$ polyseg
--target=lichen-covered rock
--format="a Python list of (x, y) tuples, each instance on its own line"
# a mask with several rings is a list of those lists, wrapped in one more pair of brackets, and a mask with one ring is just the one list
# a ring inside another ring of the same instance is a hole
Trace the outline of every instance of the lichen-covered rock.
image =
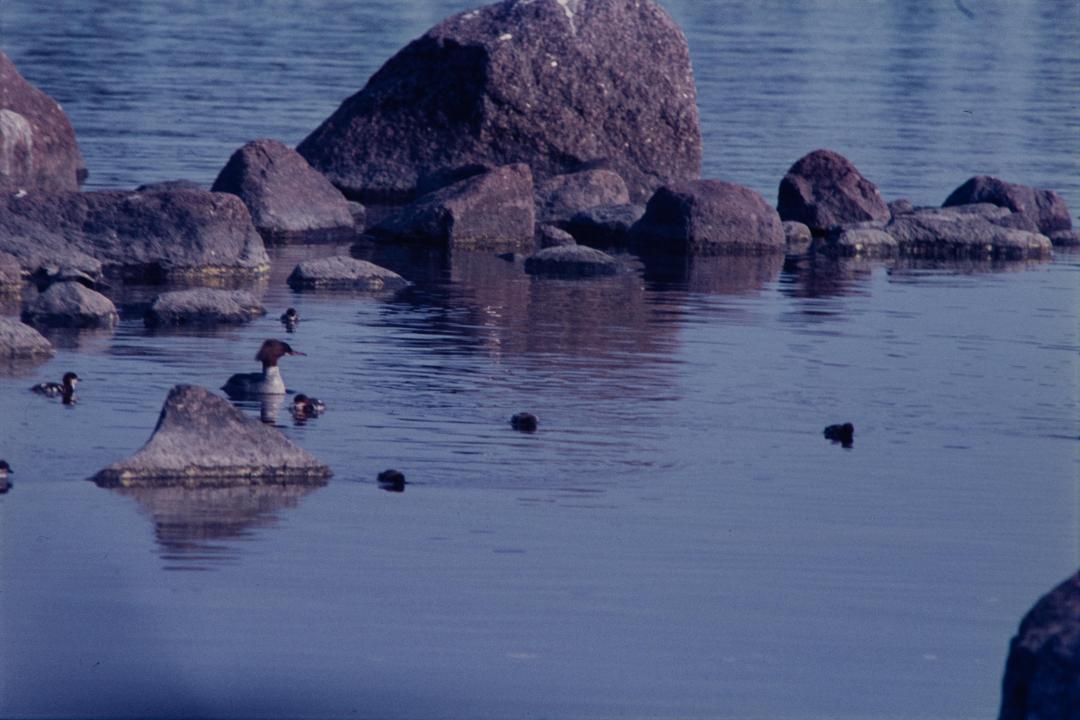
[(0, 252), (0, 294), (14, 292), (18, 291), (22, 284), (22, 269), (17, 257), (5, 252)]
[(817, 150), (806, 155), (791, 166), (779, 185), (778, 210), (781, 219), (805, 223), (815, 235), (824, 235), (831, 226), (866, 221), (889, 221), (890, 209), (875, 185), (864, 177), (848, 159), (831, 150)]
[(636, 253), (647, 254), (700, 255), (751, 254), (783, 251), (785, 246), (784, 231), (778, 214), (759, 193), (735, 184), (718, 180), (700, 180), (683, 182), (660, 188), (646, 206), (645, 214), (631, 229), (631, 244)]
[(629, 193), (623, 178), (611, 169), (596, 168), (550, 177), (537, 185), (536, 190), (537, 221), (544, 223), (558, 223), (567, 220), (579, 212), (599, 206), (622, 205), (629, 203)]
[(896, 239), (882, 228), (871, 226), (861, 226), (857, 224), (850, 226), (834, 226), (826, 237), (819, 240), (814, 246), (816, 251), (833, 256), (893, 257), (898, 253), (900, 245)]
[(185, 290), (162, 293), (155, 298), (144, 318), (145, 324), (150, 327), (184, 325), (194, 325), (203, 326), (221, 324), (239, 324), (248, 322), (267, 313), (265, 307), (249, 291), (203, 288)]
[(527, 165), (517, 164), (497, 168), (457, 182), (422, 197), (403, 208), (396, 214), (370, 228), (368, 232), (377, 238), (446, 248), (498, 250), (531, 249), (534, 237), (535, 221), (532, 175)]
[(13, 318), (0, 317), (0, 358), (9, 360), (20, 359), (47, 358), (55, 353), (50, 342), (35, 329)]
[(19, 198), (13, 195), (0, 199), (0, 249), (18, 257), (24, 268), (33, 269), (46, 264), (83, 264), (88, 257), (100, 262), (106, 270), (117, 271), (128, 277), (153, 279), (259, 275), (269, 271), (269, 260), (262, 241), (251, 222), (246, 206), (234, 195), (197, 190), (164, 190), (149, 192), (103, 191), (47, 194), (31, 193)]
[(999, 720), (1074, 720), (1080, 716), (1080, 571), (1041, 598), (1023, 618), (1016, 636), (1012, 639), (1002, 684), (1002, 697)]
[(353, 234), (354, 222), (347, 200), (323, 175), (312, 168), (303, 157), (279, 141), (267, 139), (261, 139), (247, 143), (233, 154), (214, 182), (211, 191), (231, 193), (240, 197), (248, 208), (257, 229), (266, 240), (347, 238)]
[(5, 53), (0, 50), (0, 192), (26, 191), (75, 191), (87, 175), (85, 163), (78, 146), (73, 128), (65, 112), (55, 100), (26, 81)]
[(984, 203), (989, 203), (1007, 208), (1013, 212), (1030, 219), (1034, 230), (1046, 235), (1059, 231), (1071, 230), (1072, 222), (1064, 199), (1055, 192), (1006, 182), (991, 176), (974, 176), (952, 192), (942, 205), (946, 207)]
[(116, 324), (119, 318), (116, 307), (110, 299), (100, 293), (74, 281), (66, 281), (52, 284), (32, 302), (23, 313), (22, 318), (25, 322), (40, 326), (84, 328), (99, 327), (111, 327)]
[(331, 475), (330, 468), (291, 442), (275, 428), (245, 414), (223, 398), (203, 388), (189, 385), (177, 385), (169, 392), (153, 433), (144, 447), (128, 458), (112, 464), (97, 473), (92, 480), (101, 487), (128, 487), (182, 485), (194, 487), (296, 483), (307, 484), (324, 484)]
[(525, 260), (524, 270), (529, 274), (563, 278), (583, 278), (618, 274), (620, 266), (616, 259), (600, 250), (580, 245), (567, 245), (547, 248), (539, 251)]
[(619, 204), (598, 206), (577, 213), (560, 226), (568, 232), (581, 244), (597, 247), (616, 247), (628, 244), (631, 227), (641, 219), (645, 212), (645, 206), (632, 204)]
[(922, 208), (910, 213), (893, 218), (883, 229), (897, 241), (899, 251), (904, 255), (953, 258), (990, 257), (1005, 259), (1045, 258), (1053, 254), (1050, 240), (1042, 234), (1012, 227), (1017, 215), (1007, 209), (986, 204), (941, 208)]
[(576, 244), (574, 237), (569, 233), (553, 225), (545, 224), (537, 226), (536, 236), (537, 240), (537, 246), (541, 249), (559, 246)]
[(407, 287), (411, 283), (396, 273), (373, 263), (347, 256), (333, 256), (304, 261), (298, 264), (288, 278), (288, 284), (295, 290), (312, 289), (345, 289), (369, 291), (392, 291)]
[(373, 203), (404, 202), (414, 198), (419, 178), (437, 171), (477, 163), (528, 163), (540, 179), (576, 170), (583, 162), (604, 158), (625, 179), (634, 202), (642, 202), (662, 183), (697, 177), (701, 160), (701, 139), (694, 82), (686, 39), (669, 15), (653, 0), (507, 0), (450, 17), (396, 54), (353, 96), (298, 146), (298, 152), (350, 197)]

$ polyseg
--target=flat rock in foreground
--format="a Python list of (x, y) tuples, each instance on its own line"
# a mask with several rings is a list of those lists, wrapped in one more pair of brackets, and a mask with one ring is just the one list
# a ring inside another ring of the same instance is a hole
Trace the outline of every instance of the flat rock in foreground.
[(1080, 571), (1041, 598), (1022, 620), (1017, 635), (1012, 639), (1002, 685), (1002, 699), (999, 720), (1074, 720), (1080, 716)]
[(249, 291), (202, 288), (162, 293), (154, 300), (144, 319), (145, 324), (151, 327), (175, 325), (188, 325), (243, 324), (265, 314), (265, 307)]
[(52, 344), (34, 328), (15, 319), (6, 317), (0, 317), (0, 359), (44, 359), (54, 354)]
[(288, 283), (294, 290), (311, 289), (346, 289), (370, 291), (394, 291), (412, 284), (396, 273), (373, 263), (348, 256), (333, 256), (305, 261), (298, 264), (288, 278)]
[(130, 457), (104, 468), (91, 479), (101, 487), (148, 487), (178, 485), (197, 487), (298, 483), (303, 484), (324, 484), (332, 474), (330, 468), (291, 442), (279, 431), (245, 414), (225, 399), (203, 388), (189, 385), (177, 385), (169, 392), (154, 432), (144, 447)]

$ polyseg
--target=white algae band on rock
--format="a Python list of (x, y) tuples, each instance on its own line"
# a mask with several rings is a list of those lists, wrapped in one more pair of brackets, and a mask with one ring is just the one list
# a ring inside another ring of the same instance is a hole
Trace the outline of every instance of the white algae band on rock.
[(203, 388), (189, 385), (177, 385), (169, 392), (154, 432), (144, 447), (130, 457), (104, 468), (91, 479), (101, 487), (148, 487), (178, 485), (194, 487), (296, 483), (303, 484), (324, 484), (332, 474), (330, 468), (285, 438), (280, 431), (245, 414), (223, 398)]

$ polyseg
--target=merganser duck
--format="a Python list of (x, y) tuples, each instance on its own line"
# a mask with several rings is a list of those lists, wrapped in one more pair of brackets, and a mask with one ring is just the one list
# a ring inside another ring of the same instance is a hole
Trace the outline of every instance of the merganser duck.
[(533, 432), (537, 430), (538, 426), (538, 416), (525, 412), (514, 414), (511, 419), (511, 427), (515, 430), (526, 432)]
[(303, 420), (316, 417), (325, 411), (325, 404), (317, 399), (311, 398), (303, 394), (296, 394), (293, 400), (292, 411), (293, 417), (299, 420)]
[(305, 353), (293, 350), (289, 344), (275, 339), (269, 339), (264, 341), (255, 357), (262, 365), (262, 373), (241, 373), (233, 375), (222, 388), (229, 396), (240, 396), (274, 394), (285, 394), (286, 389), (277, 364), (280, 358), (287, 355), (305, 355)]
[(293, 308), (289, 307), (280, 317), (280, 320), (288, 332), (293, 332), (300, 319), (298, 312)]
[(14, 472), (5, 460), (0, 460), (0, 494), (5, 493), (10, 489), (11, 484), (8, 480), (8, 475)]
[(64, 404), (72, 404), (75, 402), (74, 397), (74, 389), (79, 379), (75, 372), (68, 372), (64, 374), (61, 383), (49, 382), (44, 382), (30, 388), (32, 392), (49, 397), (54, 397), (61, 396)]

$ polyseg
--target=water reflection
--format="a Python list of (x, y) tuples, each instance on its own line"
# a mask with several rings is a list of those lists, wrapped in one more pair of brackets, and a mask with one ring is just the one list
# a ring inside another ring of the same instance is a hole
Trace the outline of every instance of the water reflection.
[(210, 570), (215, 566), (237, 561), (242, 555), (241, 543), (254, 538), (256, 529), (271, 527), (278, 522), (282, 511), (296, 507), (302, 498), (316, 489), (310, 486), (276, 485), (251, 486), (222, 488), (193, 488), (173, 487), (151, 488), (117, 488), (112, 491), (132, 498), (138, 503), (140, 510), (150, 517), (154, 525), (154, 534), (165, 570)]

